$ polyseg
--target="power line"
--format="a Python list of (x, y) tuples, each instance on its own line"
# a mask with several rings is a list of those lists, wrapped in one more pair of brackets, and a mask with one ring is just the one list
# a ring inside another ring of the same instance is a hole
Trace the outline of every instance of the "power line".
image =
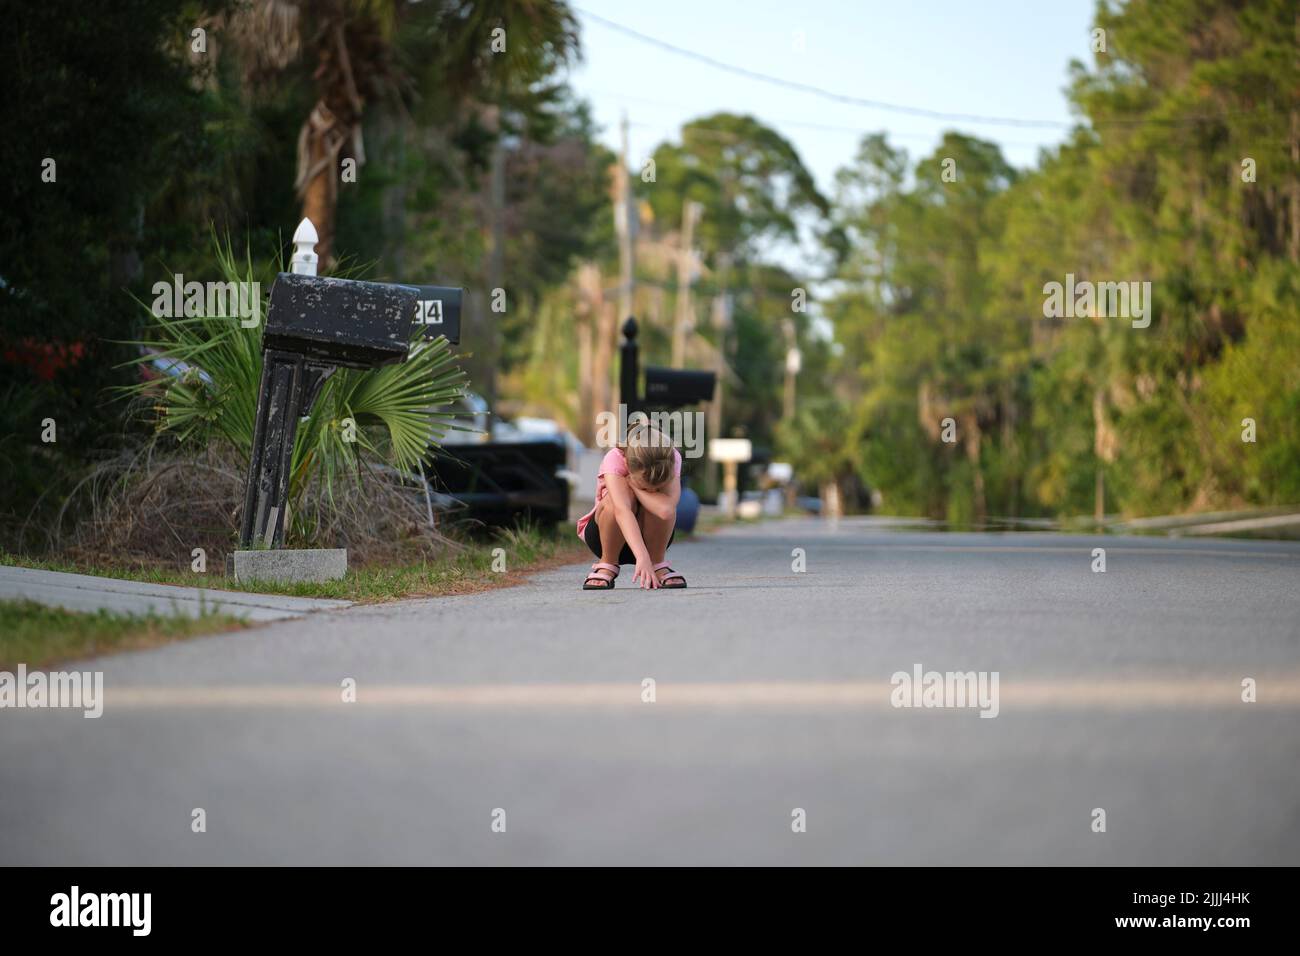
[[(1069, 121), (1010, 117), (946, 112), (843, 94), (810, 84), (778, 77), (726, 62), (696, 51), (681, 47), (605, 18), (579, 7), (573, 7), (580, 14), (605, 27), (677, 55), (703, 63), (726, 72), (784, 88), (817, 96), (834, 102), (943, 121), (1019, 127), (1067, 129), (1080, 124)], [(1264, 111), (1276, 113), (1276, 107), (1262, 106), (1253, 110), (1191, 117), (1090, 120), (1092, 126), (1196, 123), (1224, 119), (1233, 115), (1245, 115)]]
[(673, 53), (743, 77), (822, 97), (836, 102), (940, 120), (1009, 125), (1024, 127), (1068, 127), (1073, 124), (1058, 120), (1030, 119), (949, 113), (842, 94), (809, 84), (777, 77), (725, 62), (702, 53), (684, 48), (641, 32), (580, 8), (575, 8), (579, 13), (608, 28)]
[[(860, 137), (877, 132), (884, 132), (891, 139), (933, 142), (938, 138), (938, 134), (924, 133), (903, 133), (888, 129), (877, 130), (861, 126), (849, 126), (818, 123), (780, 118), (765, 118), (764, 122), (773, 126), (824, 132), (849, 134)], [(588, 93), (589, 96), (604, 95), (620, 101), (644, 104), (686, 113), (697, 109), (699, 105), (689, 105), (648, 98), (607, 89), (600, 89)], [(1010, 140), (999, 138), (998, 143), (1003, 146), (1030, 148), (1041, 148), (1046, 144), (1039, 141)], [(646, 129), (661, 129), (665, 138), (671, 138), (677, 132), (653, 123), (631, 121), (630, 126)], [(691, 121), (694, 129), (701, 129), (697, 120)]]
[[(702, 125), (700, 120), (691, 120), (682, 124), (679, 131), (656, 124), (631, 121), (630, 126), (660, 131), (665, 140), (681, 137), (688, 126), (693, 134), (736, 142), (742, 141), (744, 137), (736, 133)], [(768, 122), (773, 124), (835, 132), (853, 133), (862, 137), (876, 131), (855, 128), (812, 124), (773, 119)], [(1290, 145), (1291, 137), (1251, 137), (1246, 141), (1237, 140), (1246, 148), (1264, 146)], [(905, 134), (884, 130), (886, 140), (907, 139), (933, 142), (938, 136), (923, 134)], [(1045, 144), (1032, 142), (998, 139), (996, 145), (1029, 148), (1047, 148)], [(1195, 135), (1195, 130), (1170, 131), (1172, 137), (1185, 143)]]
[[(764, 120), (770, 125), (817, 131), (849, 134), (861, 137), (876, 132), (859, 127), (837, 126), (779, 119)], [(699, 120), (693, 120), (682, 124), (683, 129), (689, 124), (693, 133), (705, 133), (720, 138), (724, 136), (736, 142), (744, 138), (738, 134), (700, 125)], [(891, 131), (885, 131), (888, 140), (907, 140), (933, 142), (940, 138), (937, 134), (909, 133), (899, 133)], [(630, 125), (641, 128), (660, 130), (666, 139), (680, 134), (680, 130), (674, 131), (657, 124), (633, 121)], [(998, 143), (1003, 146), (1011, 146), (1027, 148), (1041, 148), (1044, 144), (1037, 142), (1006, 140), (999, 139)], [(678, 108), (684, 110), (690, 109), (684, 106)]]

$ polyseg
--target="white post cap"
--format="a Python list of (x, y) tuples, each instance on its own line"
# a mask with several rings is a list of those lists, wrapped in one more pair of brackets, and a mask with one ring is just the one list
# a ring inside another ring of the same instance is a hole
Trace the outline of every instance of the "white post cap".
[(295, 274), (312, 275), (317, 275), (318, 257), (313, 249), (319, 240), (317, 231), (310, 219), (303, 218), (293, 236), (292, 241), (294, 248), (290, 262), (290, 271)]

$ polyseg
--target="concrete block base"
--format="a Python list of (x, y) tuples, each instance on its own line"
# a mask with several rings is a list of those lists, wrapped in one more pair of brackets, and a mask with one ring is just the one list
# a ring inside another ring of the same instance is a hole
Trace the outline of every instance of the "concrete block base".
[(347, 549), (274, 549), (270, 550), (236, 550), (230, 556), (231, 575), (238, 581), (258, 580), (281, 582), (320, 582), (344, 578), (347, 570)]

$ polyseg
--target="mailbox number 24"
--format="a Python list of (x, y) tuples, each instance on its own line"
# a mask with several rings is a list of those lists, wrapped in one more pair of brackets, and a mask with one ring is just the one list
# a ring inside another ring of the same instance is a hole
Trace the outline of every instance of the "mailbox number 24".
[(443, 302), (439, 299), (419, 300), (416, 317), (416, 324), (423, 325), (439, 325), (443, 323)]

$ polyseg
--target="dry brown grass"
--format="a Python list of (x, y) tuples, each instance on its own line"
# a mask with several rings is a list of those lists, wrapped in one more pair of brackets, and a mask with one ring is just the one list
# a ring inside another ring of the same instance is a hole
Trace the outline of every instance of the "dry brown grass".
[[(148, 568), (190, 569), (194, 548), (204, 549), (209, 567), (218, 569), (237, 542), (245, 479), (243, 467), (234, 454), (214, 446), (199, 454), (168, 450), (156, 442), (98, 465), (76, 488), (53, 527), (63, 529), (67, 514), (80, 516), (69, 532), (51, 535), (50, 552), (77, 563)], [(462, 547), (429, 524), (423, 491), (388, 472), (369, 471), (358, 481), (336, 481), (331, 495), (321, 486), (310, 487), (301, 495), (298, 513), (291, 515), (287, 547), (348, 547), (351, 559), (358, 564), (386, 565), (433, 559)]]

